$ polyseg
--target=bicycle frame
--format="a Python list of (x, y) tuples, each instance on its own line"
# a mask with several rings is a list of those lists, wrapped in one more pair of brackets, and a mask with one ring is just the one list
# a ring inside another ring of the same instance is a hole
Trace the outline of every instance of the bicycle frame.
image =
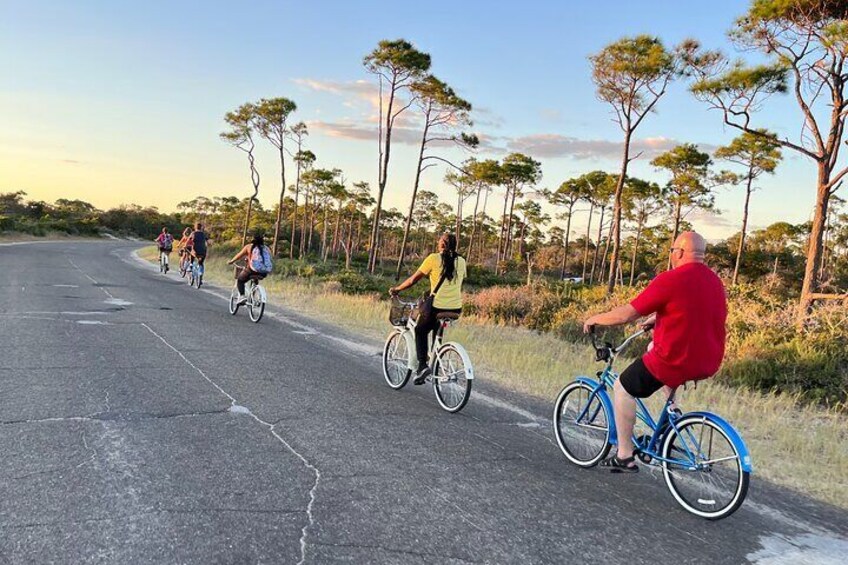
[[(411, 371), (415, 371), (418, 363), (415, 335), (416, 321), (410, 317), (404, 327), (395, 327), (395, 331), (401, 334), (406, 342), (408, 355), (407, 362), (407, 368)], [(428, 364), (432, 368), (436, 360), (436, 353), (446, 344), (453, 342), (443, 342), (443, 331), (452, 324), (449, 320), (441, 320), (441, 327), (436, 333), (435, 337), (430, 345), (428, 355)], [(466, 377), (469, 381), (474, 379), (473, 368), (465, 350), (458, 344), (454, 344), (458, 346), (456, 351), (462, 356), (466, 369)]]
[(265, 290), (263, 286), (258, 283), (258, 281), (250, 279), (246, 286), (245, 293), (249, 301), (252, 294), (254, 288), (257, 288), (260, 294), (260, 303), (267, 303), (267, 295)]
[[(660, 443), (669, 429), (674, 429), (684, 439), (676, 422), (683, 417), (676, 414), (671, 410), (674, 397), (673, 391), (663, 406), (658, 419), (654, 419), (642, 399), (636, 398), (637, 409), (636, 413), (637, 419), (644, 423), (651, 431), (650, 437), (647, 442), (640, 442), (640, 438), (634, 435), (632, 439), (638, 453), (648, 456), (653, 461), (680, 466), (689, 470), (695, 470), (711, 462), (707, 461), (699, 462), (688, 441), (681, 441), (687, 460), (663, 458), (659, 453)], [(586, 377), (578, 377), (577, 380), (591, 387), (592, 391), (585, 407), (575, 421), (580, 422), (586, 415), (596, 397), (613, 418), (608, 424), (610, 434), (609, 443), (614, 446), (618, 444), (613, 405), (607, 390), (608, 387), (613, 387), (619, 376), (612, 368), (616, 356), (633, 340), (648, 330), (643, 330), (632, 335), (616, 348), (606, 345), (606, 365), (603, 371), (599, 372), (597, 380)], [(743, 471), (752, 471), (751, 459), (746, 447), (737, 432), (723, 418), (708, 412), (692, 412), (685, 416), (699, 416), (705, 419), (709, 419), (723, 430), (735, 445), (740, 454)], [(601, 408), (599, 405), (590, 416), (589, 421), (594, 419)], [(698, 442), (691, 438), (693, 446), (698, 446)]]

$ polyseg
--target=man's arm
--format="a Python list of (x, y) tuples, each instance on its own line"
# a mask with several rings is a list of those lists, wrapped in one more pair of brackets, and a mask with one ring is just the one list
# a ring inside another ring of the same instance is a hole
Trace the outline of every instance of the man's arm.
[(604, 313), (592, 316), (585, 321), (583, 327), (585, 333), (589, 333), (592, 327), (597, 325), (604, 326), (613, 326), (622, 325), (636, 320), (641, 316), (631, 304), (625, 304)]

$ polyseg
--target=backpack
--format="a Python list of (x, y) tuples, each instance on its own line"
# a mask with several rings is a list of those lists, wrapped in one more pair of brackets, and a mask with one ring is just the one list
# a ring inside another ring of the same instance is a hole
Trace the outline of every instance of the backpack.
[(258, 273), (266, 274), (271, 272), (273, 265), (271, 257), (269, 252), (267, 246), (253, 248), (251, 252), (250, 265), (251, 270)]
[(163, 238), (162, 239), (161, 246), (162, 248), (167, 250), (171, 250), (173, 245), (173, 237), (169, 234), (165, 234)]

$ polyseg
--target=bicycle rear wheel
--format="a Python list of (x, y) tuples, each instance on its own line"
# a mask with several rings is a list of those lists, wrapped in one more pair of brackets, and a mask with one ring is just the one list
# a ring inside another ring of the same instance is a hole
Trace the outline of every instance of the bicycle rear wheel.
[(188, 266), (186, 262), (182, 260), (180, 262), (180, 268), (179, 270), (181, 278), (185, 278), (186, 275), (188, 271)]
[(593, 388), (585, 383), (577, 381), (566, 386), (560, 393), (555, 403), (553, 418), (554, 430), (558, 445), (563, 453), (572, 463), (585, 468), (593, 467), (606, 457), (610, 450), (610, 424), (611, 414), (607, 414), (607, 407), (598, 394), (593, 394)]
[(663, 444), (662, 453), (663, 458), (678, 461), (674, 463), (663, 463), (663, 471), (667, 486), (678, 503), (689, 512), (704, 518), (714, 520), (729, 516), (739, 508), (747, 495), (750, 473), (743, 470), (740, 453), (733, 441), (718, 424), (701, 415), (680, 418), (675, 429), (669, 430)]
[(262, 295), (258, 285), (254, 285), (249, 293), (248, 310), (249, 317), (253, 323), (257, 323), (260, 321), (264, 313), (265, 307), (265, 303), (262, 299)]
[(433, 381), (434, 391), (438, 402), (443, 409), (451, 413), (455, 413), (461, 410), (469, 400), (473, 381), (468, 377), (471, 367), (466, 365), (464, 358), (468, 356), (463, 356), (455, 344), (445, 344), (438, 351), (433, 369)]
[(409, 353), (407, 342), (402, 332), (394, 331), (389, 336), (385, 344), (383, 352), (382, 361), (384, 377), (388, 385), (393, 389), (398, 390), (404, 387), (407, 383), (412, 372), (408, 365)]

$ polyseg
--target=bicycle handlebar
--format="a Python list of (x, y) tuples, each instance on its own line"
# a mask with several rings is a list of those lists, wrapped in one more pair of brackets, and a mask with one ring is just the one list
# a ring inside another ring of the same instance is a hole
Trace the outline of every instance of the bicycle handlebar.
[(650, 331), (651, 327), (645, 327), (627, 337), (622, 343), (617, 346), (613, 346), (611, 342), (605, 342), (599, 347), (595, 332), (595, 326), (591, 326), (590, 330), (590, 334), (592, 345), (596, 352), (596, 360), (604, 362), (610, 361), (614, 355), (616, 355), (625, 349), (633, 340)]
[(411, 302), (404, 300), (397, 295), (392, 295), (391, 300), (395, 303), (399, 305), (408, 306), (413, 307), (418, 305), (417, 301), (411, 301)]

